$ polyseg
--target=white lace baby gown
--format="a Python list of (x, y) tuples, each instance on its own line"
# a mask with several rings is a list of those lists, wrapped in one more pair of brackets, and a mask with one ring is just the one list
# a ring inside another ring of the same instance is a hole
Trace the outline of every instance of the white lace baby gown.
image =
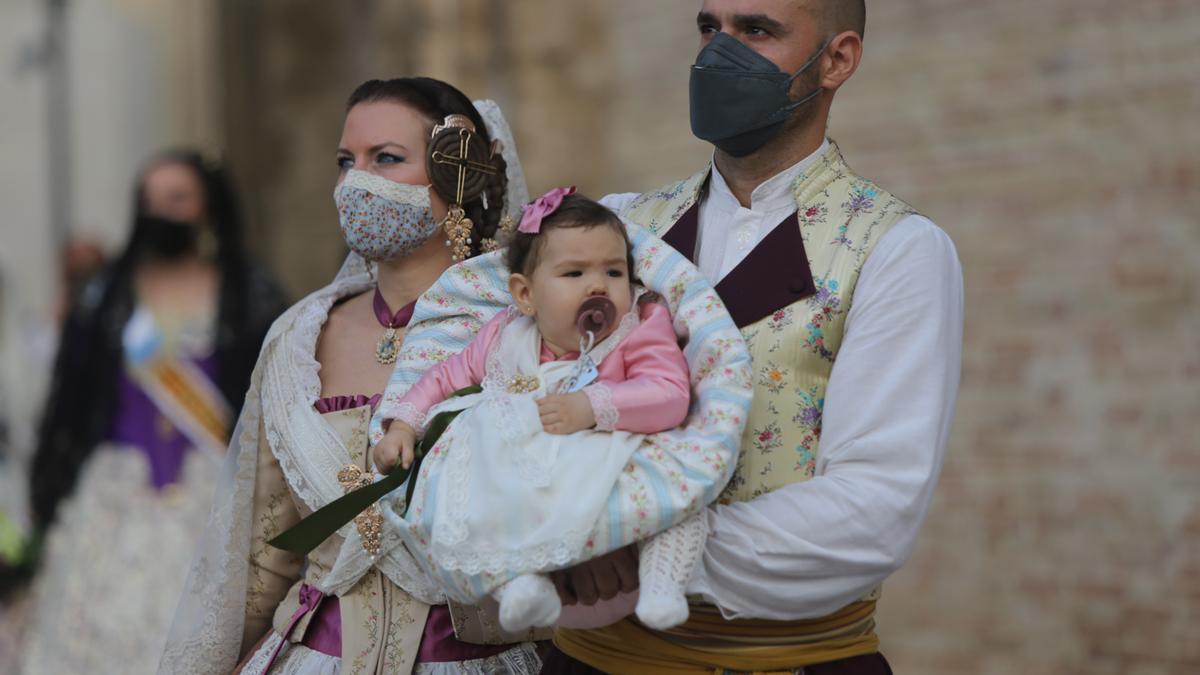
[[(427, 420), (446, 410), (463, 410), (423, 462), (411, 505), (403, 521), (390, 509), (384, 509), (412, 552), (441, 580), (448, 595), (461, 602), (474, 602), (517, 575), (561, 568), (632, 542), (593, 542), (586, 538), (605, 509), (614, 483), (643, 438), (642, 434), (588, 430), (558, 436), (543, 431), (535, 401), (554, 391), (573, 371), (576, 361), (539, 362), (541, 339), (533, 320), (515, 313), (502, 329), (487, 359), (482, 393), (447, 400), (428, 411)], [(637, 313), (626, 314), (615, 332), (589, 352), (598, 364), (638, 325)]]

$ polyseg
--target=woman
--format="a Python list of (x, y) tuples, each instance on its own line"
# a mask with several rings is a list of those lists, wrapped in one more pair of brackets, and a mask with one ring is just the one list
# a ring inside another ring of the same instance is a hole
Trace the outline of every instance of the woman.
[(337, 157), (340, 174), (336, 194), (343, 233), (353, 253), (334, 282), (305, 299), (281, 317), (266, 340), (237, 429), (209, 529), (183, 599), (161, 665), (161, 672), (225, 673), (236, 665), (245, 673), (536, 672), (541, 664), (527, 635), (507, 635), (499, 631), (494, 612), (446, 606), (441, 593), (389, 533), (379, 531), (380, 514), (369, 511), (303, 558), (271, 547), (266, 542), (304, 516), (370, 479), (367, 432), (373, 409), (392, 372), (408, 320), (433, 311), (422, 295), (454, 262), (493, 247), (504, 216), (526, 201), (525, 189), (510, 134), (494, 105), (480, 104), (488, 119), (456, 88), (428, 77), (366, 82), (351, 95)]
[(65, 322), (31, 475), (31, 502), (36, 525), (46, 533), (42, 570), (35, 587), (33, 615), (22, 664), (26, 673), (103, 672), (152, 672), (183, 577), (203, 524), (234, 414), (239, 409), (262, 338), (285, 303), (275, 285), (247, 261), (241, 240), (241, 225), (233, 194), (223, 171), (192, 151), (171, 151), (150, 160), (137, 182), (132, 235), (118, 260), (85, 288)]

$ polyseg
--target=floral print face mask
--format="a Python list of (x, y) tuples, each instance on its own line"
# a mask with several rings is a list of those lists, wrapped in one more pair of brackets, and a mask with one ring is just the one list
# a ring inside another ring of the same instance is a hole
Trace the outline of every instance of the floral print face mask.
[(349, 248), (365, 260), (373, 262), (392, 260), (408, 255), (437, 232), (438, 226), (431, 209), (429, 187), (401, 184), (364, 171), (349, 170), (343, 182), (335, 189), (334, 197), (338, 210), (342, 234)]

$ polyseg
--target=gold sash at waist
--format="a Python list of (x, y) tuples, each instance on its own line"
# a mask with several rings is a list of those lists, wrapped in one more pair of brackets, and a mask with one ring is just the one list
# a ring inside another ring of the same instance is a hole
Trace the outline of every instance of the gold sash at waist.
[(753, 619), (724, 619), (712, 605), (691, 605), (688, 622), (666, 631), (654, 631), (630, 618), (604, 628), (592, 630), (558, 629), (555, 634), (555, 644), (569, 656), (609, 673), (656, 673), (679, 675), (719, 674), (727, 670), (756, 673), (791, 673), (798, 668), (877, 652), (879, 642), (874, 630), (875, 601), (855, 602), (828, 616), (817, 619), (793, 621), (777, 621)]

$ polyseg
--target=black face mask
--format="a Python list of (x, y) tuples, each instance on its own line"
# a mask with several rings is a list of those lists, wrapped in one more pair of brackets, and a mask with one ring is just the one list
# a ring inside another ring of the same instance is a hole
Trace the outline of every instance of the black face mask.
[(828, 45), (828, 41), (793, 74), (784, 73), (772, 62), (726, 33), (717, 33), (700, 52), (690, 74), (690, 115), (693, 134), (732, 156), (740, 157), (753, 153), (775, 136), (796, 109), (822, 92), (821, 86), (797, 101), (790, 100), (789, 90), (794, 79), (803, 73), (815, 63)]
[(143, 252), (155, 257), (169, 259), (179, 258), (196, 252), (199, 230), (196, 224), (142, 214), (138, 216), (134, 231), (139, 233), (140, 240), (139, 245)]

